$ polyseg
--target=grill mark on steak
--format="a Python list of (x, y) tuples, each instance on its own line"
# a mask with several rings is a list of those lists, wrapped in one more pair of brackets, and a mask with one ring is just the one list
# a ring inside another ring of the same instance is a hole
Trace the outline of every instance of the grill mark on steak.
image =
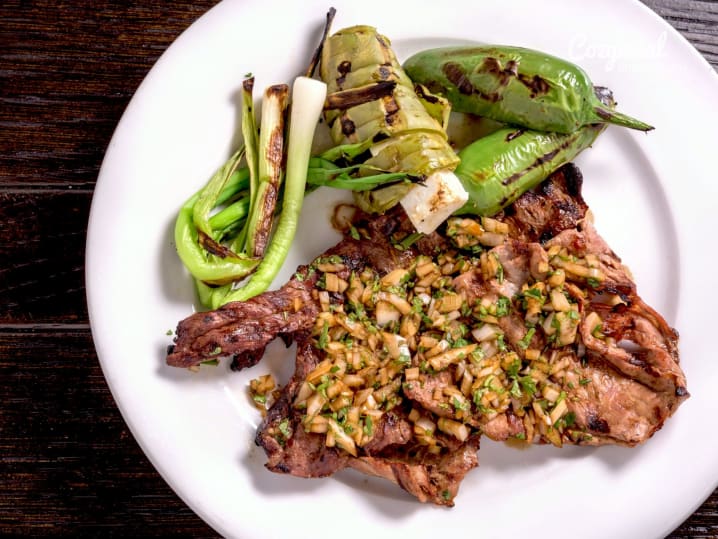
[(607, 421), (591, 413), (587, 418), (587, 427), (591, 430), (597, 432), (606, 434), (610, 432), (610, 429)]
[[(306, 329), (311, 326), (319, 311), (318, 305), (311, 295), (311, 288), (314, 284), (311, 276), (302, 281), (295, 277), (279, 290), (262, 294), (244, 302), (232, 302), (214, 311), (206, 313), (196, 313), (178, 324), (174, 346), (167, 356), (167, 363), (172, 366), (189, 367), (197, 365), (203, 361), (229, 356), (244, 356), (252, 365), (256, 355), (245, 355), (251, 352), (261, 350), (280, 333), (289, 334)], [(299, 268), (299, 274), (306, 273), (306, 269)]]
[(588, 207), (581, 195), (583, 179), (580, 170), (574, 164), (570, 163), (560, 168), (546, 181), (540, 184), (537, 189), (525, 193), (510, 206), (505, 209), (503, 217), (499, 214), (496, 218), (509, 224), (511, 230), (510, 237), (523, 241), (544, 243), (565, 230), (575, 228), (586, 214)]

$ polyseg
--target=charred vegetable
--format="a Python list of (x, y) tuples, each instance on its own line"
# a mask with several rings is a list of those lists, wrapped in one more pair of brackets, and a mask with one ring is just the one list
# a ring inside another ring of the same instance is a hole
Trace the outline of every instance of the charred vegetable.
[(567, 134), (536, 131), (513, 128), (504, 128), (490, 135), (479, 139), (465, 148), (460, 153), (461, 162), (455, 171), (463, 186), (469, 193), (469, 201), (456, 213), (492, 216), (513, 202), (521, 195), (541, 182), (562, 165), (574, 159), (581, 151), (590, 146), (605, 128), (605, 124), (593, 124)]
[[(177, 251), (183, 263), (197, 281), (215, 285), (222, 285), (245, 277), (257, 267), (259, 260), (234, 251), (223, 243), (238, 222), (243, 222), (247, 212), (247, 207), (231, 204), (225, 208), (224, 215), (217, 220), (209, 214), (218, 206), (241, 194), (249, 185), (249, 175), (247, 169), (240, 171), (236, 170), (244, 152), (243, 147), (231, 157), (229, 161), (218, 170), (203, 188), (189, 199), (180, 209), (175, 225), (174, 235)], [(225, 218), (232, 212), (235, 218), (230, 221)]]
[(251, 211), (247, 223), (247, 229), (252, 232), (247, 235), (247, 252), (256, 257), (261, 257), (264, 253), (270, 236), (273, 217), (279, 194), (279, 189), (283, 179), (284, 133), (284, 120), (288, 103), (289, 87), (285, 84), (271, 86), (265, 90), (262, 108), (261, 130), (258, 143), (259, 155), (257, 170), (256, 194), (253, 195)]
[(226, 290), (222, 288), (214, 289), (209, 298), (211, 307), (216, 308), (231, 301), (243, 301), (265, 291), (281, 268), (294, 238), (305, 193), (307, 171), (313, 136), (326, 94), (326, 85), (319, 81), (305, 77), (299, 77), (295, 80), (292, 92), (293, 104), (290, 117), (287, 153), (286, 177), (281, 211), (275, 231), (260, 263), (256, 270), (242, 286)]
[[(476, 141), (460, 151), (461, 162), (455, 172), (469, 194), (469, 202), (456, 214), (494, 215), (517, 199), (520, 195), (540, 183), (562, 165), (572, 160), (582, 151), (591, 145), (606, 127), (605, 122), (585, 126), (572, 133), (551, 133), (506, 127)], [(597, 88), (596, 93), (603, 107), (610, 111), (616, 105), (611, 92), (607, 88)]]
[(430, 90), (446, 97), (456, 111), (472, 113), (509, 124), (542, 131), (570, 133), (585, 125), (596, 123), (609, 123), (644, 131), (654, 129), (650, 125), (610, 109), (601, 103), (587, 74), (579, 67), (565, 60), (532, 49), (504, 46), (461, 46), (432, 49), (417, 53), (404, 63), (404, 69), (414, 82), (423, 84)]
[[(282, 264), (294, 235), (304, 194), (311, 143), (326, 91), (323, 83), (300, 76), (295, 83), (293, 108), (287, 150), (287, 178), (281, 205), (282, 211), (272, 236), (280, 185), (284, 174), (284, 121), (288, 90), (286, 85), (273, 86), (267, 89), (262, 115), (262, 135), (255, 141), (256, 127), (251, 107), (252, 83), (250, 78), (244, 83), (244, 135), (249, 143), (235, 153), (213, 176), (208, 183), (187, 201), (180, 210), (175, 225), (175, 243), (180, 258), (195, 279), (201, 303), (213, 309), (236, 298), (245, 299), (265, 290)], [(342, 170), (334, 171), (333, 177), (322, 167), (323, 178), (340, 177)], [(249, 275), (251, 279), (243, 286), (235, 289), (236, 283)], [(246, 167), (238, 167), (245, 156)]]
[[(448, 142), (444, 123), (448, 118), (449, 104), (421, 87), (418, 93), (397, 60), (388, 39), (369, 26), (355, 26), (338, 31), (327, 39), (323, 50), (320, 71), (321, 77), (328, 85), (328, 93), (325, 117), (335, 144), (342, 145), (367, 143), (369, 154), (361, 155), (363, 164), (390, 172), (403, 172), (424, 177), (428, 189), (408, 183), (391, 185), (386, 191), (379, 190), (363, 192), (356, 196), (358, 205), (368, 211), (381, 212), (401, 199), (415, 227), (422, 232), (430, 232), (466, 201), (466, 194), (451, 173), (458, 163), (458, 158)], [(452, 191), (453, 196), (437, 199), (431, 193)], [(412, 190), (412, 196), (404, 198)]]

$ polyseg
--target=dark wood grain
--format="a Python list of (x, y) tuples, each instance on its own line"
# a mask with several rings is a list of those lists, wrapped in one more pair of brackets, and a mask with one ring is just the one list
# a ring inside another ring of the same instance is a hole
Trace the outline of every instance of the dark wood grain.
[[(155, 0), (74, 2), (9, 0), (0, 5), (0, 299), (0, 535), (55, 536), (176, 536), (213, 537), (217, 534), (180, 501), (145, 458), (121, 418), (99, 368), (91, 338), (84, 295), (84, 254), (86, 226), (91, 198), (102, 157), (119, 118), (139, 83), (160, 55), (184, 29), (217, 2), (213, 0)], [(648, 4), (689, 39), (714, 66), (718, 66), (718, 3), (687, 0), (646, 0)], [(677, 538), (718, 537), (718, 490), (671, 537)]]
[(177, 533), (195, 536), (215, 535), (196, 515), (177, 499), (147, 461), (126, 427), (106, 386), (102, 372), (92, 350), (92, 339), (85, 326), (50, 328), (17, 327), (4, 330), (0, 342), (0, 389), (2, 397), (0, 449), (0, 532), (3, 536), (20, 532), (34, 535), (49, 534), (67, 536), (103, 534), (130, 537), (163, 536)]
[(0, 324), (25, 323), (87, 323), (87, 315), (83, 277), (84, 271), (85, 232), (91, 199), (91, 192), (42, 188), (9, 189), (0, 190), (0, 229), (0, 259), (13, 262), (0, 268)]

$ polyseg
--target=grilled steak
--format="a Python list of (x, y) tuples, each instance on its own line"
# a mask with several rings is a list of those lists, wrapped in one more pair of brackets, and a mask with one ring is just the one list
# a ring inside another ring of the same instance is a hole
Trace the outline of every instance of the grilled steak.
[(405, 410), (395, 409), (384, 414), (378, 424), (374, 426), (375, 433), (370, 443), (364, 446), (362, 455), (355, 457), (337, 447), (327, 447), (324, 435), (306, 432), (302, 424), (302, 411), (292, 406), (306, 377), (321, 361), (317, 350), (304, 333), (297, 336), (298, 349), (294, 375), (266, 416), (257, 432), (256, 443), (264, 448), (268, 457), (267, 467), (270, 471), (310, 478), (328, 476), (344, 468), (353, 468), (367, 474), (387, 479), (397, 484), (423, 502), (430, 502), (441, 505), (452, 505), (462, 479), (467, 472), (478, 465), (477, 452), (480, 438), (476, 435), (463, 443), (445, 437), (452, 450), (439, 455), (429, 454), (412, 443), (413, 426), (406, 417)]
[[(258, 360), (257, 355), (248, 352), (262, 351), (269, 342), (278, 336), (289, 335), (311, 328), (319, 311), (318, 302), (312, 296), (319, 275), (308, 266), (301, 266), (292, 279), (279, 290), (267, 292), (244, 302), (232, 302), (212, 312), (198, 312), (180, 322), (177, 328), (175, 342), (168, 350), (167, 364), (178, 367), (189, 367), (198, 365), (204, 361), (227, 356), (240, 356), (240, 366), (249, 366)], [(349, 269), (356, 271), (368, 266), (376, 268), (382, 272), (408, 265), (416, 253), (412, 251), (401, 252), (395, 249), (387, 239), (393, 233), (401, 229), (408, 230), (411, 226), (407, 219), (399, 219), (393, 215), (375, 221), (372, 225), (372, 241), (363, 241), (347, 238), (318, 258), (340, 257), (346, 262)], [(437, 235), (433, 235), (419, 242), (426, 249), (433, 248), (432, 241), (444, 241)]]
[[(311, 328), (318, 312), (318, 302), (310, 296), (319, 275), (309, 271), (310, 265), (299, 267), (292, 279), (277, 291), (270, 291), (243, 302), (230, 303), (214, 311), (195, 313), (178, 324), (174, 344), (168, 348), (167, 365), (179, 367), (192, 367), (205, 361), (227, 356), (252, 357), (250, 362), (240, 361), (240, 365), (251, 366), (259, 359), (246, 353), (261, 350), (274, 338)], [(562, 230), (575, 228), (588, 209), (581, 195), (582, 178), (579, 169), (570, 164), (563, 167), (534, 191), (525, 193), (508, 210), (504, 220), (511, 228), (510, 236), (528, 242), (550, 239)], [(367, 266), (375, 268), (382, 273), (387, 273), (393, 269), (407, 266), (417, 254), (431, 254), (447, 247), (447, 240), (435, 232), (423, 237), (410, 249), (399, 252), (388, 239), (392, 234), (413, 232), (411, 224), (398, 207), (386, 215), (370, 220), (366, 225), (370, 241), (355, 239), (348, 237), (319, 257), (341, 256), (351, 270), (357, 271)]]
[(257, 363), (267, 343), (278, 335), (296, 340), (298, 349), (294, 374), (258, 430), (256, 442), (266, 450), (269, 470), (306, 477), (322, 477), (348, 467), (393, 481), (422, 501), (451, 506), (462, 478), (478, 463), (476, 453), (481, 433), (495, 440), (519, 439), (531, 443), (602, 445), (607, 443), (633, 446), (650, 438), (688, 395), (685, 379), (678, 362), (677, 333), (639, 297), (628, 270), (594, 229), (581, 194), (581, 175), (574, 165), (565, 165), (537, 189), (522, 196), (505, 213), (490, 220), (455, 219), (442, 230), (411, 243), (413, 228), (399, 207), (380, 217), (359, 216), (354, 224), (364, 238), (347, 237), (310, 264), (302, 267), (282, 289), (208, 313), (196, 313), (179, 324), (175, 343), (166, 356), (170, 365), (188, 367), (222, 356), (233, 357), (238, 368)]

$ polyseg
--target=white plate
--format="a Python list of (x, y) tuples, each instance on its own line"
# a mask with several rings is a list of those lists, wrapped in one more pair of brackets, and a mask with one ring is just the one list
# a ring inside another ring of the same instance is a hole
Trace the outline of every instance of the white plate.
[[(150, 460), (184, 501), (223, 535), (242, 537), (372, 537), (411, 532), (414, 539), (473, 529), (482, 536), (659, 537), (680, 524), (715, 489), (718, 472), (717, 398), (718, 364), (715, 360), (716, 181), (715, 176), (718, 76), (693, 48), (661, 19), (637, 2), (513, 1), (435, 3), (341, 0), (334, 28), (369, 23), (391, 38), (401, 59), (414, 50), (453, 41), (475, 40), (534, 47), (576, 61), (588, 70), (594, 81), (613, 89), (623, 111), (654, 124), (657, 130), (647, 135), (612, 127), (578, 161), (585, 176), (585, 196), (596, 217), (597, 228), (634, 271), (641, 295), (681, 331), (681, 356), (692, 396), (651, 440), (639, 449), (533, 447), (523, 452), (485, 441), (480, 452), (481, 467), (468, 475), (452, 510), (419, 504), (395, 486), (347, 471), (325, 480), (305, 480), (272, 474), (263, 469), (264, 453), (252, 443), (259, 416), (246, 397), (247, 381), (272, 367), (286, 379), (292, 367), (292, 353), (272, 346), (268, 359), (246, 373), (234, 374), (224, 366), (194, 374), (164, 366), (167, 332), (193, 309), (193, 289), (174, 252), (171, 229), (177, 208), (226, 159), (236, 141), (238, 92), (243, 74), (254, 72), (258, 87), (290, 79), (304, 69), (322, 25), (327, 6), (324, 2), (223, 1), (182, 34), (157, 63), (133, 98), (109, 146), (93, 200), (87, 247), (87, 288), (93, 335), (105, 375), (127, 423)], [(286, 279), (298, 263), (308, 261), (337, 239), (327, 225), (328, 193), (308, 199), (295, 248), (276, 284)]]

